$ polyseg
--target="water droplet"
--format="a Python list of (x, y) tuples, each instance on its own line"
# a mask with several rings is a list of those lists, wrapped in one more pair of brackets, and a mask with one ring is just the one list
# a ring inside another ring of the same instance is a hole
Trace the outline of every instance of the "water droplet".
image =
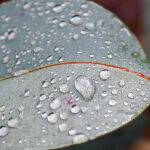
[(16, 36), (16, 35), (15, 31), (11, 30), (8, 32), (7, 39), (10, 40), (14, 40)]
[(129, 97), (127, 98), (133, 99), (134, 98), (134, 94), (131, 92), (130, 93), (129, 92), (127, 96)]
[(57, 79), (56, 78), (52, 78), (50, 82), (52, 84), (53, 84), (57, 82)]
[(88, 139), (86, 135), (82, 134), (77, 134), (79, 135), (75, 135), (73, 138), (73, 144), (80, 144), (86, 142)]
[(90, 31), (94, 31), (95, 29), (95, 24), (91, 22), (89, 22), (85, 24), (85, 28)]
[(23, 7), (25, 10), (29, 10), (31, 8), (32, 4), (31, 2), (26, 2)]
[(106, 80), (110, 78), (110, 72), (109, 71), (105, 69), (106, 70), (101, 71), (100, 74), (100, 78), (105, 81)]
[(59, 125), (59, 131), (61, 132), (65, 132), (66, 131), (68, 126), (67, 125), (66, 123), (63, 123)]
[(94, 82), (93, 82), (85, 76), (78, 76), (75, 81), (75, 87), (77, 90), (78, 91), (79, 91), (81, 95), (82, 95), (85, 100), (91, 100), (93, 97), (95, 93), (95, 87)]
[(58, 118), (57, 114), (53, 113), (50, 113), (47, 117), (48, 122), (52, 123), (53, 124), (57, 123), (58, 119)]
[(108, 95), (106, 91), (103, 91), (101, 95), (104, 99), (105, 96), (106, 98), (107, 96)]
[(53, 60), (53, 56), (51, 55), (47, 57), (47, 62), (49, 62)]
[(69, 135), (72, 135), (70, 136), (76, 135), (77, 131), (74, 129), (70, 129), (69, 131)]
[(59, 86), (59, 88), (60, 92), (64, 93), (68, 93), (69, 91), (70, 90), (68, 85), (67, 84), (63, 84)]
[(140, 93), (140, 96), (144, 97), (142, 96), (145, 96), (145, 92), (144, 91), (140, 91), (139, 95)]
[(61, 21), (59, 25), (61, 29), (62, 28), (63, 28), (67, 26), (67, 22), (63, 21), (62, 22)]
[(126, 81), (123, 80), (119, 81), (118, 85), (121, 87), (124, 87), (125, 86), (125, 82)]
[(59, 97), (57, 98), (55, 98), (50, 104), (50, 108), (54, 110), (60, 108), (61, 106), (61, 98)]
[(61, 5), (57, 5), (53, 8), (53, 12), (57, 13), (61, 13), (64, 9), (65, 8)]
[(0, 137), (2, 137), (6, 136), (9, 132), (9, 131), (8, 127), (2, 126), (0, 128)]
[(20, 121), (16, 118), (13, 118), (9, 119), (7, 123), (9, 127), (14, 128), (16, 128), (18, 126), (19, 122)]
[(3, 63), (5, 64), (8, 63), (9, 59), (9, 56), (5, 56), (3, 59)]
[(79, 38), (79, 34), (74, 34), (73, 37), (74, 40), (78, 40)]
[(117, 101), (112, 99), (113, 100), (109, 100), (108, 104), (112, 106), (115, 106), (117, 103)]
[(1, 112), (5, 111), (6, 107), (5, 105), (0, 105), (0, 112)]
[(70, 20), (72, 22), (70, 23), (77, 26), (81, 25), (83, 21), (82, 22), (82, 18), (78, 15), (73, 16)]
[(117, 95), (118, 94), (118, 90), (117, 89), (113, 89), (111, 93), (114, 95)]
[(38, 53), (44, 51), (44, 49), (40, 47), (36, 47), (34, 50), (35, 53)]
[(30, 93), (30, 92), (27, 88), (25, 91), (24, 97), (29, 97)]
[(72, 113), (75, 114), (79, 113), (80, 111), (80, 107), (77, 105), (72, 105), (71, 110)]
[(45, 81), (42, 82), (42, 87), (45, 88), (49, 86), (49, 82)]
[(62, 120), (66, 120), (68, 118), (68, 114), (66, 113), (60, 113), (60, 117)]
[(42, 101), (46, 99), (46, 95), (45, 94), (41, 94), (39, 98), (41, 102)]

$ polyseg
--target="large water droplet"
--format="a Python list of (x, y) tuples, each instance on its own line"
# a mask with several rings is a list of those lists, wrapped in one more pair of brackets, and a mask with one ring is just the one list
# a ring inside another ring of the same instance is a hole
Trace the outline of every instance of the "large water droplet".
[(93, 81), (89, 79), (85, 76), (78, 76), (75, 81), (75, 88), (78, 90), (85, 100), (91, 100), (93, 97), (95, 93), (95, 86), (94, 82), (91, 82)]

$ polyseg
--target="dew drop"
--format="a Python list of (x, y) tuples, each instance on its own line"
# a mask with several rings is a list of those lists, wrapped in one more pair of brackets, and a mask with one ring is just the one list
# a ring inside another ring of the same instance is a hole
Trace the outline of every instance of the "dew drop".
[(19, 122), (20, 121), (16, 118), (13, 118), (9, 119), (7, 123), (9, 127), (14, 128), (16, 128), (18, 126)]
[(62, 28), (66, 27), (67, 26), (67, 22), (63, 21), (61, 23), (60, 21), (59, 27)]
[(117, 101), (112, 99), (113, 100), (109, 100), (108, 104), (111, 106), (115, 106), (117, 103)]
[(67, 124), (65, 123), (61, 123), (63, 124), (59, 124), (59, 131), (61, 132), (65, 132), (67, 129)]
[(46, 95), (45, 94), (41, 94), (39, 98), (40, 101), (42, 101), (46, 99)]
[(70, 129), (69, 132), (70, 137), (71, 136), (76, 135), (77, 131), (74, 129)]
[(68, 114), (66, 113), (60, 113), (60, 117), (62, 120), (66, 120), (68, 118)]
[(1, 126), (0, 129), (0, 137), (2, 137), (6, 136), (9, 132), (9, 131), (8, 127), (4, 126)]
[(91, 100), (93, 97), (95, 93), (95, 87), (94, 82), (93, 82), (85, 76), (78, 76), (75, 81), (75, 87), (83, 97), (85, 100)]
[(48, 122), (52, 123), (53, 124), (57, 123), (58, 119), (58, 118), (57, 114), (53, 113), (50, 113), (47, 117)]
[(61, 5), (58, 5), (53, 8), (53, 12), (57, 13), (61, 13), (64, 9), (65, 8)]
[(61, 98), (59, 97), (57, 98), (55, 98), (50, 104), (50, 108), (54, 110), (60, 108), (61, 106)]
[(89, 22), (85, 24), (85, 28), (90, 31), (94, 31), (95, 29), (95, 24), (91, 22)]
[(70, 19), (71, 23), (72, 24), (77, 26), (81, 25), (83, 21), (82, 20), (80, 16), (76, 15), (74, 16)]
[(86, 135), (82, 134), (77, 134), (79, 135), (75, 135), (73, 138), (73, 144), (80, 144), (86, 142), (88, 139)]
[(129, 92), (127, 96), (129, 97), (127, 98), (133, 99), (134, 98), (134, 94), (131, 92), (130, 93)]
[(77, 105), (73, 105), (71, 108), (71, 112), (74, 114), (76, 114), (80, 112), (80, 107)]
[(67, 84), (63, 84), (59, 86), (59, 88), (60, 92), (64, 93), (68, 93), (69, 91), (70, 90), (68, 85)]
[(120, 87), (124, 87), (125, 85), (125, 81), (124, 80), (120, 80), (118, 84)]
[(110, 78), (110, 72), (109, 71), (105, 69), (106, 70), (102, 70), (99, 75), (100, 75), (100, 78), (105, 81), (106, 80)]
[(32, 4), (31, 2), (26, 2), (23, 7), (25, 10), (29, 10), (31, 8)]
[(118, 94), (118, 90), (117, 89), (113, 89), (111, 93), (114, 95), (117, 95)]
[(49, 86), (49, 82), (45, 81), (42, 82), (42, 87), (45, 88)]

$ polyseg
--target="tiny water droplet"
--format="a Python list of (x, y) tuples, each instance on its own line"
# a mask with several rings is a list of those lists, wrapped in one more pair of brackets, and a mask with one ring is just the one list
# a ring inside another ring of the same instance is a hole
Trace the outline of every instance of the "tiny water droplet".
[(60, 92), (64, 93), (68, 93), (69, 91), (70, 90), (68, 85), (67, 84), (63, 84), (59, 86), (59, 88)]
[(61, 123), (63, 124), (59, 124), (59, 131), (61, 132), (65, 132), (66, 131), (68, 126), (67, 125), (66, 123)]
[(59, 97), (55, 98), (50, 104), (50, 108), (54, 110), (60, 108), (61, 106), (61, 98)]
[(9, 127), (14, 128), (16, 128), (18, 126), (19, 122), (20, 121), (16, 118), (13, 118), (9, 119), (7, 123)]
[(1, 126), (0, 129), (0, 137), (2, 137), (6, 136), (9, 132), (9, 131), (8, 127), (4, 126)]
[(112, 99), (113, 100), (109, 100), (108, 104), (112, 106), (115, 106), (117, 103), (117, 101)]
[(42, 87), (45, 88), (49, 86), (49, 82), (45, 81), (42, 82)]
[(127, 96), (129, 97), (127, 98), (133, 99), (134, 98), (134, 94), (131, 92), (130, 93), (129, 92)]
[(95, 24), (93, 22), (89, 22), (85, 24), (85, 28), (90, 31), (94, 31), (95, 29)]
[(74, 114), (76, 114), (80, 112), (80, 107), (77, 105), (73, 105), (71, 108), (71, 112)]
[(39, 98), (40, 101), (42, 101), (46, 99), (46, 95), (45, 94), (41, 94)]
[(88, 139), (86, 135), (82, 134), (77, 134), (79, 135), (75, 135), (73, 138), (73, 144), (80, 144), (86, 142)]
[(124, 87), (125, 86), (125, 82), (126, 81), (123, 80), (119, 81), (118, 85), (121, 87)]
[(72, 22), (70, 23), (77, 26), (81, 25), (83, 21), (82, 22), (82, 18), (78, 15), (73, 16), (70, 20)]
[(50, 113), (47, 117), (48, 122), (52, 123), (53, 124), (57, 123), (58, 119), (58, 118), (57, 114), (53, 113)]
[(109, 79), (111, 75), (110, 76), (110, 71), (109, 71), (105, 69), (106, 70), (102, 70), (99, 75), (100, 75), (100, 78), (105, 81), (105, 80)]

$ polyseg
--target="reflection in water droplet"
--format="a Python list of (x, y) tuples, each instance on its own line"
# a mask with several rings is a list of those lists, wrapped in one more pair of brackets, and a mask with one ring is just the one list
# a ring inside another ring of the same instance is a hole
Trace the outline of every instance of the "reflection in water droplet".
[(42, 82), (42, 87), (45, 88), (49, 86), (49, 82), (45, 81)]

